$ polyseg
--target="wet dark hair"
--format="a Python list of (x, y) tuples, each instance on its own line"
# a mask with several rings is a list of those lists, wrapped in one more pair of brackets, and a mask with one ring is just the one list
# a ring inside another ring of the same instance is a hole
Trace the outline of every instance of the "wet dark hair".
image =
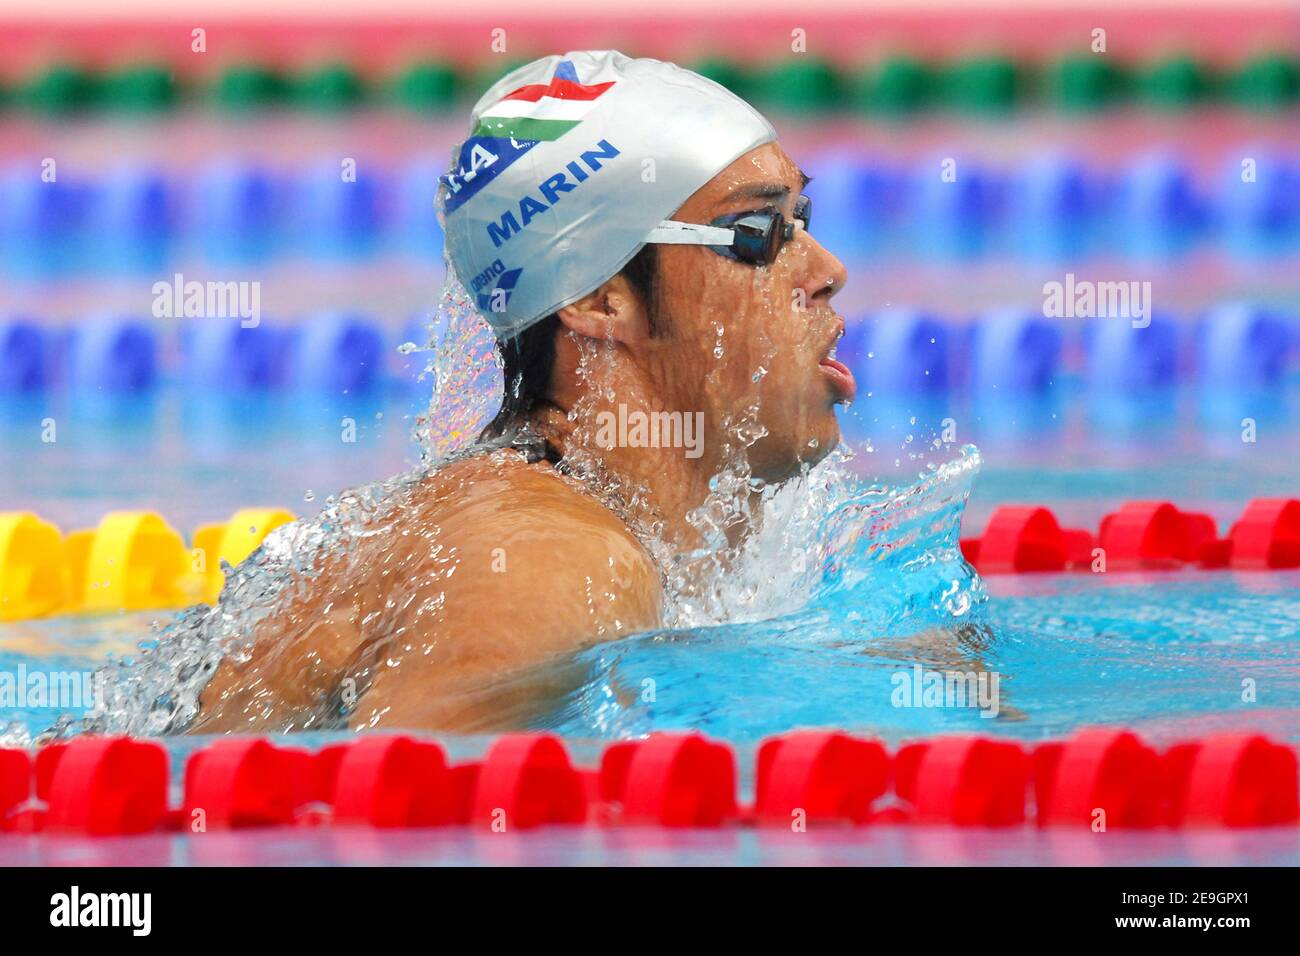
[[(479, 436), (480, 441), (498, 438), (510, 434), (526, 421), (535, 408), (547, 398), (556, 355), (556, 337), (563, 329), (558, 314), (553, 313), (513, 336), (498, 342), (497, 347), (502, 359), (505, 388), (501, 409)], [(620, 271), (647, 308), (651, 337), (662, 332), (657, 305), (657, 259), (655, 246), (647, 243)]]

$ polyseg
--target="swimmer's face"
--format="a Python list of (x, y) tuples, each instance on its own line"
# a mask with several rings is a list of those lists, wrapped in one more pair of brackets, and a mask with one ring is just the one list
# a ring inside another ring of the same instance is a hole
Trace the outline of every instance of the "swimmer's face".
[[(705, 246), (658, 246), (658, 311), (666, 328), (642, 344), (642, 355), (668, 409), (705, 412), (705, 442), (726, 440), (720, 428), (752, 407), (763, 435), (748, 449), (754, 477), (780, 482), (798, 472), (801, 463), (817, 463), (840, 439), (833, 405), (851, 399), (852, 379), (838, 363), (828, 362), (828, 353), (842, 334), (843, 322), (830, 301), (848, 279), (843, 264), (806, 232), (798, 229), (771, 265), (754, 266), (719, 255)], [(776, 208), (790, 221), (806, 179), (778, 144), (767, 144), (748, 152), (694, 194), (672, 218), (680, 221), (706, 224), (726, 214)]]

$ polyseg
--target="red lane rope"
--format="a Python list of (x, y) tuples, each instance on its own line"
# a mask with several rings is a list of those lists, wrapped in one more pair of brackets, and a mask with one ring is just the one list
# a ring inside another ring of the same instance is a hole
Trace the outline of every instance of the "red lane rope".
[[(500, 13), (459, 12), (457, 16), (377, 16), (368, 10), (354, 18), (308, 18), (286, 15), (201, 17), (212, 43), (212, 53), (193, 53), (191, 17), (164, 18), (126, 15), (90, 20), (7, 17), (0, 35), (0, 58), (7, 72), (49, 62), (52, 49), (64, 57), (94, 64), (112, 63), (127, 55), (156, 57), (187, 76), (204, 71), (210, 57), (222, 62), (241, 55), (290, 64), (315, 61), (325, 52), (345, 50), (350, 60), (378, 73), (398, 59), (432, 54), (471, 64), (496, 56), (489, 44), (502, 20)], [(1082, 1), (1071, 6), (1030, 11), (1005, 2), (991, 19), (988, 6), (841, 10), (804, 9), (799, 24), (820, 50), (848, 61), (902, 45), (917, 56), (938, 57), (967, 55), (973, 33), (988, 37), (995, 21), (997, 48), (1032, 59), (1069, 46), (1061, 38), (1088, 37), (1098, 24), (1094, 6)], [(533, 56), (562, 50), (621, 47), (635, 40), (637, 55), (675, 58), (717, 48), (718, 38), (726, 36), (729, 50), (745, 52), (747, 60), (788, 53), (791, 25), (785, 9), (754, 9), (741, 18), (728, 10), (658, 11), (649, 15), (605, 4), (597, 18), (586, 11), (567, 12), (548, 6), (510, 15), (510, 50)], [(1200, 55), (1225, 60), (1256, 52), (1261, 37), (1275, 38), (1283, 48), (1295, 29), (1294, 10), (1284, 1), (1251, 9), (1245, 17), (1239, 7), (1226, 2), (1181, 9), (1165, 4), (1107, 10), (1108, 55), (1127, 59), (1160, 53), (1194, 36)]]
[(62, 832), (87, 836), (157, 832), (189, 833), (280, 826), (343, 826), (385, 828), (467, 826), (505, 833), (547, 825), (710, 827), (742, 825), (791, 828), (882, 823), (969, 826), (1087, 826), (1094, 830), (1155, 828), (1295, 826), (1299, 818), (1295, 749), (1254, 732), (1219, 733), (1158, 750), (1123, 728), (1093, 728), (1065, 740), (1034, 745), (974, 735), (942, 735), (888, 751), (881, 743), (833, 731), (799, 731), (767, 740), (757, 749), (755, 803), (739, 803), (734, 749), (695, 733), (658, 735), (606, 746), (598, 769), (574, 766), (560, 737), (547, 734), (510, 734), (499, 737), (480, 761), (451, 766), (437, 743), (408, 736), (373, 736), (311, 752), (257, 738), (220, 740), (188, 757), (182, 804), (169, 810), (166, 748), (155, 741), (85, 736), (42, 748), (34, 762), (22, 750), (0, 750), (0, 829), (12, 833)]
[(962, 554), (983, 574), (1035, 572), (1186, 569), (1278, 570), (1300, 568), (1300, 498), (1253, 499), (1225, 537), (1219, 538), (1217, 525), (1210, 515), (1183, 511), (1168, 501), (1134, 501), (1103, 517), (1095, 534), (1087, 530), (1062, 528), (1054, 514), (1045, 507), (1006, 505), (994, 510), (982, 537), (961, 539)]

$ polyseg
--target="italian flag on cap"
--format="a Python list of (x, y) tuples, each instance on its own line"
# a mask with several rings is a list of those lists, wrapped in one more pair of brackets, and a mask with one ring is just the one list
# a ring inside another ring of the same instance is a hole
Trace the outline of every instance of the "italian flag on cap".
[(614, 85), (614, 81), (588, 85), (580, 84), (572, 62), (566, 60), (559, 64), (550, 83), (526, 85), (510, 92), (481, 115), (471, 136), (506, 138), (517, 140), (554, 141), (574, 127), (594, 108), (596, 100)]

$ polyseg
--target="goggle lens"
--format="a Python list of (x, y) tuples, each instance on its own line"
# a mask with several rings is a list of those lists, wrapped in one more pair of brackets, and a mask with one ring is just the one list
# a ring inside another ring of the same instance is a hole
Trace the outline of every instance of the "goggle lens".
[[(774, 262), (783, 244), (794, 237), (794, 222), (787, 220), (778, 209), (764, 209), (750, 212), (726, 215), (715, 220), (709, 225), (732, 229), (733, 241), (731, 246), (710, 246), (713, 250), (725, 256), (754, 265), (769, 265)], [(796, 200), (793, 219), (799, 221), (804, 229), (808, 228), (811, 215), (811, 200), (804, 195)]]

